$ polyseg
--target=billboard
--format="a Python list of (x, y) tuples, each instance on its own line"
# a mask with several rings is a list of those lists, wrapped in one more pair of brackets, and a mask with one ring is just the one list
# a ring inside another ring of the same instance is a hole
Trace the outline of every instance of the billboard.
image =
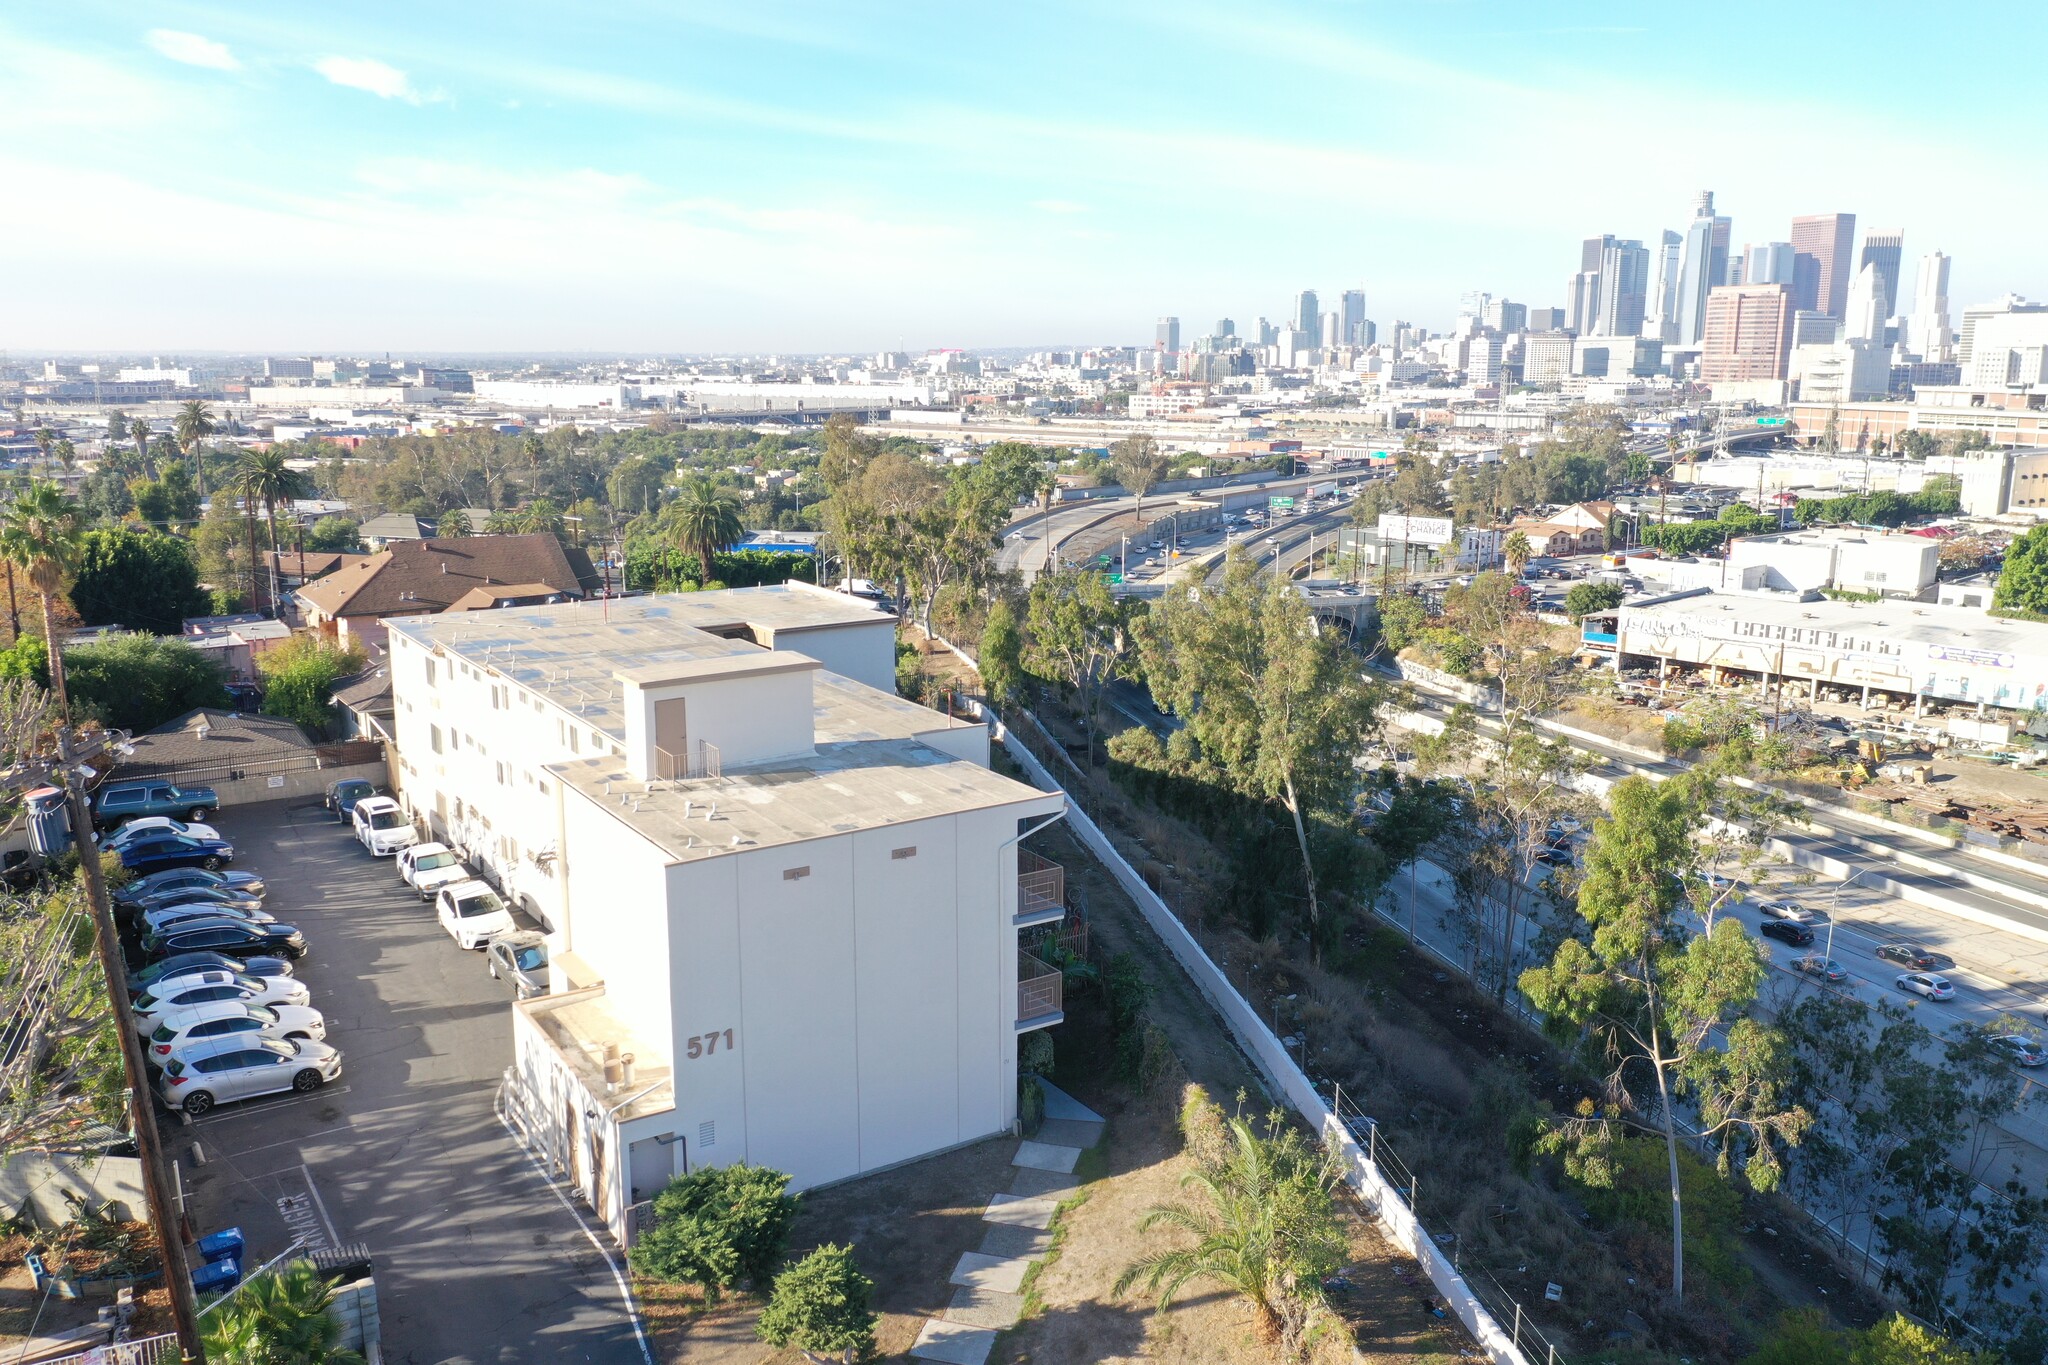
[(1449, 518), (1409, 516), (1396, 514), (1380, 514), (1378, 521), (1378, 535), (1381, 543), (1394, 542), (1439, 546), (1449, 543), (1454, 536), (1453, 521)]

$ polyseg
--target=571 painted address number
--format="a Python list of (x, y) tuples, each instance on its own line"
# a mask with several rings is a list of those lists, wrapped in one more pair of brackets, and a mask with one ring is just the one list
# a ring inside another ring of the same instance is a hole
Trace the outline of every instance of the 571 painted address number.
[(697, 1059), (715, 1054), (721, 1047), (729, 1051), (735, 1046), (733, 1029), (727, 1029), (689, 1037), (686, 1041), (686, 1050), (688, 1059)]

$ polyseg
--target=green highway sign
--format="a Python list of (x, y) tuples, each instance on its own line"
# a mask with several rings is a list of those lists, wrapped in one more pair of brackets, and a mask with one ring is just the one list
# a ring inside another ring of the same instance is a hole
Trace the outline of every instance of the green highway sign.
[(1756, 419), (1756, 426), (1785, 426), (1787, 419), (1782, 417), (1760, 417)]
[(1295, 504), (1295, 499), (1291, 497), (1271, 496), (1269, 500), (1269, 506), (1276, 508), (1292, 508)]
[(1117, 573), (1112, 573), (1107, 576), (1107, 582), (1111, 585), (1121, 585), (1124, 581), (1124, 575)]

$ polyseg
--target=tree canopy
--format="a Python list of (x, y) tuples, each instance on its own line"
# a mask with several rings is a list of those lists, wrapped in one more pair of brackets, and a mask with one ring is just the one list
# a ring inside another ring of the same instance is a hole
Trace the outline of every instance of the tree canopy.
[(207, 613), (211, 599), (199, 586), (198, 572), (188, 541), (160, 531), (117, 526), (87, 531), (82, 538), (70, 592), (71, 603), (85, 625), (116, 625), (160, 635), (179, 635), (185, 617)]
[(140, 734), (199, 707), (226, 707), (229, 703), (217, 661), (173, 636), (119, 636), (91, 644), (68, 647), (63, 653), (72, 701), (78, 712), (113, 727)]

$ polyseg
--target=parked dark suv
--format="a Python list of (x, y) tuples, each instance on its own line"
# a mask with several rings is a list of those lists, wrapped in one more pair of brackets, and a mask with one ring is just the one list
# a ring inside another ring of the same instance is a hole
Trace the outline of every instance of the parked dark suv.
[(103, 787), (95, 795), (93, 809), (95, 823), (102, 828), (111, 828), (128, 819), (143, 816), (170, 816), (190, 822), (203, 822), (219, 808), (219, 798), (209, 787), (180, 788), (166, 781), (155, 780), (114, 783)]

